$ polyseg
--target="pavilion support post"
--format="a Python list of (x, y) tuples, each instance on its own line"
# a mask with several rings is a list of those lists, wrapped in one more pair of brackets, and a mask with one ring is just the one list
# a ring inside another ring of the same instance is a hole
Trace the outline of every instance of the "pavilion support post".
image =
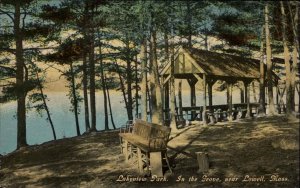
[[(247, 104), (248, 93), (248, 89), (246, 85), (248, 83), (244, 81), (243, 84), (244, 82), (244, 98), (247, 100), (245, 101)], [(250, 93), (250, 92), (249, 91), (249, 93)]]
[[(196, 95), (195, 84), (191, 85), (190, 84), (190, 89), (191, 89), (190, 93), (191, 103), (191, 107), (195, 107), (196, 105)], [(192, 111), (191, 114), (191, 119), (192, 121), (195, 117), (195, 111)]]
[(232, 106), (233, 108), (232, 101), (232, 84), (233, 86), (232, 82), (228, 82), (227, 84), (228, 90), (227, 89), (228, 93), (228, 120), (231, 121), (233, 120), (232, 113)]
[(281, 113), (281, 106), (279, 100), (280, 94), (281, 96), (278, 85), (276, 88), (276, 100), (277, 110), (280, 115)]
[(210, 119), (210, 123), (215, 123), (215, 121), (216, 121), (214, 116), (213, 113), (214, 113), (213, 108), (212, 92), (212, 87), (214, 83), (213, 79), (212, 81), (211, 79), (208, 83), (208, 90), (209, 104), (209, 108), (210, 116), (209, 114)]
[(250, 87), (249, 89), (250, 82), (248, 81), (244, 81), (245, 92), (245, 96), (247, 105), (247, 109), (246, 118), (249, 118), (251, 116), (250, 101)]
[(178, 84), (178, 99), (179, 109), (178, 107), (179, 114), (178, 112), (180, 120), (184, 119), (183, 118), (182, 105), (182, 81), (180, 80)]
[[(196, 93), (195, 84), (197, 83), (197, 79), (189, 79), (187, 80), (190, 86), (190, 101), (191, 107), (195, 107), (196, 105)], [(191, 120), (194, 120), (195, 116), (195, 114), (196, 114), (194, 110), (192, 110), (191, 113)]]
[[(298, 81), (298, 84), (296, 86), (298, 93), (298, 98), (300, 101), (300, 85)], [(298, 101), (298, 113), (300, 113), (300, 105)]]
[(242, 104), (245, 103), (244, 92), (244, 88), (241, 87), (240, 90), (240, 99)]
[(212, 106), (212, 84), (210, 83), (208, 83), (208, 91), (209, 103), (209, 107), (211, 113), (213, 109)]
[(207, 96), (206, 87), (207, 82), (206, 80), (206, 76), (207, 75), (203, 74), (203, 80), (202, 78), (203, 84), (203, 102), (204, 100), (203, 109), (203, 125), (206, 125), (207, 123), (206, 109), (207, 99), (206, 94)]
[(168, 82), (164, 84), (164, 108), (165, 118), (163, 118), (167, 121), (169, 121), (170, 117), (169, 119), (169, 82)]
[(229, 85), (230, 84), (226, 83), (226, 101), (228, 105), (229, 103)]

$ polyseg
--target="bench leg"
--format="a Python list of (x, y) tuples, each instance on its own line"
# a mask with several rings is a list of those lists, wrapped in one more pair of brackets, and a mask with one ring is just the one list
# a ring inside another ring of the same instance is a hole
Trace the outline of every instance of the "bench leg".
[(123, 141), (121, 137), (119, 138), (120, 142), (120, 148), (122, 155), (123, 153)]
[(167, 165), (171, 173), (173, 173), (172, 170), (172, 169), (169, 162), (167, 152), (165, 152), (164, 155)]
[(144, 172), (143, 171), (143, 167), (142, 154), (140, 148), (137, 147), (137, 151), (138, 161), (138, 168), (140, 173)]
[(125, 161), (128, 162), (128, 142), (126, 139), (124, 142), (123, 154), (124, 152), (125, 157)]
[(162, 166), (162, 159), (161, 152), (150, 152), (150, 160), (151, 170), (152, 176), (155, 175), (158, 177), (163, 177)]
[(150, 167), (150, 162), (148, 153), (146, 153), (146, 161), (147, 171), (147, 175), (150, 176), (150, 170), (149, 165)]

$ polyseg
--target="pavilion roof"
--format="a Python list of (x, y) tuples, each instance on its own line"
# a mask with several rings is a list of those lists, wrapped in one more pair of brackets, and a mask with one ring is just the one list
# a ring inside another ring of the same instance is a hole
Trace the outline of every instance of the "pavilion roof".
[[(259, 60), (255, 59), (247, 58), (240, 56), (232, 55), (204, 50), (193, 48), (190, 49), (181, 47), (178, 51), (175, 61), (175, 74), (191, 74), (197, 73), (204, 74), (211, 76), (223, 77), (234, 78), (246, 78), (255, 79), (260, 77), (260, 64)], [(165, 66), (160, 75), (166, 75), (170, 74), (170, 63)], [(182, 66), (177, 66), (177, 64), (186, 64)]]

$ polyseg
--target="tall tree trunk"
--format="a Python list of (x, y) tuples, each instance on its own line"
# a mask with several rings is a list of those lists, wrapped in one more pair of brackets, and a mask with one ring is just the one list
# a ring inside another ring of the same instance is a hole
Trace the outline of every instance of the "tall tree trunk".
[(80, 136), (80, 129), (78, 117), (78, 101), (76, 91), (75, 74), (73, 68), (73, 64), (71, 61), (70, 65), (71, 79), (71, 88), (73, 100), (74, 113), (75, 119), (76, 128), (77, 136)]
[[(104, 68), (102, 55), (102, 51), (101, 42), (99, 38), (99, 45), (100, 43), (99, 48), (100, 61), (101, 79), (101, 84), (103, 93), (104, 111), (104, 119), (105, 130), (109, 130), (108, 122), (108, 118), (107, 99), (106, 87), (104, 75)], [(99, 30), (98, 33), (99, 35)]]
[(265, 5), (265, 24), (266, 42), (266, 47), (267, 65), (267, 72), (268, 88), (268, 92), (269, 110), (269, 115), (273, 115), (276, 113), (275, 108), (273, 97), (273, 86), (272, 73), (273, 67), (271, 59), (271, 44), (270, 40), (269, 21), (269, 6), (267, 2)]
[(147, 41), (145, 36), (144, 35), (142, 40), (141, 47), (141, 52), (140, 50), (141, 59), (142, 77), (141, 91), (142, 93), (141, 99), (142, 113), (142, 120), (147, 121), (147, 48)]
[(178, 98), (179, 110), (178, 108), (179, 111), (180, 119), (183, 119), (182, 103), (182, 81), (180, 80), (178, 84)]
[(117, 129), (116, 128), (113, 117), (112, 109), (111, 105), (111, 101), (108, 87), (106, 83), (107, 83), (107, 79), (105, 75), (105, 86), (107, 93), (107, 97), (109, 106), (109, 110), (111, 119), (111, 124), (112, 122), (113, 129)]
[(261, 41), (260, 52), (260, 74), (259, 85), (260, 89), (259, 96), (259, 102), (258, 115), (261, 116), (265, 116), (266, 109), (265, 106), (265, 71), (264, 58), (265, 54), (264, 45), (264, 28), (262, 25), (261, 36)]
[(291, 114), (292, 110), (291, 85), (291, 75), (290, 59), (289, 51), (287, 41), (286, 32), (287, 24), (285, 11), (283, 2), (281, 1), (280, 0), (281, 9), (281, 13), (282, 31), (282, 37), (284, 52), (284, 56), (286, 75), (286, 111), (287, 115)]
[(43, 89), (40, 78), (39, 77), (38, 72), (36, 72), (36, 76), (38, 81), (38, 85), (40, 92), (43, 102), (47, 115), (47, 118), (50, 124), (53, 135), (54, 140), (58, 139), (56, 138), (56, 134), (52, 120), (48, 106), (46, 102), (45, 95), (44, 97)]
[(169, 48), (168, 35), (167, 28), (165, 28), (164, 37), (164, 41), (165, 49), (164, 47), (165, 51), (165, 61), (168, 62), (169, 62)]
[(135, 56), (135, 117), (138, 118), (139, 118), (139, 92), (138, 77), (138, 65), (137, 56)]
[(133, 120), (133, 115), (132, 110), (133, 112), (132, 106), (133, 108), (132, 91), (132, 86), (131, 88), (132, 82), (132, 75), (131, 70), (132, 72), (131, 66), (130, 49), (129, 42), (130, 42), (127, 38), (126, 41), (126, 65), (127, 83), (127, 106), (128, 120)]
[[(89, 50), (88, 45), (89, 47), (89, 38), (86, 27), (84, 27), (83, 30), (83, 39), (84, 39), (82, 47), (83, 51), (82, 57), (83, 59), (82, 72), (83, 76), (82, 83), (83, 87), (83, 91), (84, 99), (83, 97), (84, 102), (85, 120), (85, 124), (86, 132), (89, 132), (91, 128), (90, 125), (90, 116), (89, 109), (88, 90), (88, 66), (87, 61)], [(85, 1), (84, 11), (83, 20), (84, 18), (84, 23), (86, 23), (89, 21), (88, 17), (88, 3), (89, 2)]]
[(152, 107), (151, 103), (152, 105), (152, 95), (151, 97), (149, 86), (147, 82), (146, 89), (148, 99), (147, 97), (148, 104), (149, 112), (150, 119), (152, 119), (152, 111), (153, 111)]
[(191, 24), (192, 20), (192, 16), (191, 7), (190, 2), (191, 4), (190, 0), (188, 0), (186, 1), (187, 9), (187, 17), (186, 15), (187, 21), (186, 19), (188, 26), (188, 48), (192, 48), (192, 25), (191, 27), (192, 23)]
[(154, 93), (155, 99), (156, 99), (154, 104), (155, 108), (155, 110), (153, 110), (152, 122), (154, 123), (163, 124), (163, 115), (162, 96), (162, 90), (161, 85), (159, 79), (158, 65), (157, 56), (157, 48), (156, 33), (156, 29), (153, 25), (152, 29), (151, 38), (152, 48), (151, 53), (152, 51), (152, 57), (153, 61), (152, 68), (152, 75), (154, 82)]
[(295, 92), (296, 74), (298, 71), (297, 66), (299, 58), (299, 42), (298, 33), (299, 27), (298, 29), (299, 15), (299, 5), (296, 1), (295, 6), (295, 10), (294, 19), (292, 15), (291, 5), (290, 7), (291, 2), (288, 2), (288, 5), (291, 18), (292, 22), (293, 36), (293, 47), (292, 58), (293, 60), (291, 72), (291, 92), (290, 96), (291, 100), (291, 105), (292, 111), (295, 111), (295, 99), (294, 101), (295, 96)]
[(153, 65), (153, 53), (152, 30), (151, 33), (149, 45), (149, 106), (151, 110), (150, 111), (150, 118), (152, 123), (153, 121), (153, 113), (157, 112), (156, 111), (156, 94), (155, 79), (153, 74), (154, 70)]
[(176, 107), (175, 85), (174, 71), (175, 57), (174, 41), (173, 40), (175, 39), (172, 39), (171, 44), (171, 69), (170, 86), (170, 97), (171, 95), (170, 103), (171, 101), (170, 107), (171, 117), (170, 121), (170, 125), (172, 129), (172, 131), (174, 131), (178, 130), (176, 124)]
[[(176, 118), (176, 105), (175, 86), (175, 78), (174, 74), (175, 72), (174, 68), (175, 64), (175, 50), (174, 31), (174, 25), (173, 20), (170, 21), (171, 27), (171, 38), (170, 45), (171, 51), (170, 72), (171, 77), (170, 78), (170, 98), (171, 96), (170, 103), (171, 101), (170, 108), (170, 126), (172, 131), (177, 131)], [(171, 12), (172, 15), (173, 11), (173, 9)]]
[[(127, 98), (126, 96), (125, 87), (121, 73), (120, 67), (119, 66), (116, 61), (115, 59), (115, 64), (118, 75), (119, 76), (120, 84), (121, 89), (124, 101), (125, 103), (125, 107), (127, 111), (128, 108)], [(127, 112), (127, 114), (129, 120), (129, 116)]]
[(84, 102), (85, 118), (85, 123), (86, 131), (87, 133), (90, 129), (89, 112), (88, 95), (88, 83), (87, 66), (87, 54), (85, 51), (83, 54), (83, 81), (82, 79), (83, 86)]
[(93, 31), (91, 34), (90, 32), (90, 36), (89, 57), (89, 64), (90, 86), (90, 99), (91, 117), (91, 131), (97, 131), (96, 126), (96, 106), (95, 89), (95, 68), (94, 51), (94, 36)]
[(16, 44), (16, 50), (15, 54), (16, 60), (16, 87), (18, 88), (18, 92), (16, 93), (17, 97), (17, 149), (20, 149), (22, 147), (27, 146), (26, 135), (26, 92), (24, 89), (24, 69), (23, 46), (23, 35), (20, 26), (20, 19), (21, 15), (20, 10), (21, 9), (20, 5), (20, 1), (16, 1), (15, 7), (14, 18), (14, 37)]

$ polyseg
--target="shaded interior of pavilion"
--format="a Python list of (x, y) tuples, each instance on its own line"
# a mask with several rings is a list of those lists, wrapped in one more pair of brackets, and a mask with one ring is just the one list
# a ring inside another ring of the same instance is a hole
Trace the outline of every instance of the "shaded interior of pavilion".
[[(204, 124), (209, 123), (214, 123), (218, 121), (231, 121), (235, 119), (253, 116), (257, 111), (259, 103), (255, 102), (250, 102), (250, 84), (254, 81), (259, 81), (260, 75), (260, 64), (259, 60), (241, 57), (233, 55), (225, 54), (192, 48), (187, 48), (181, 47), (176, 53), (173, 69), (170, 62), (164, 67), (160, 74), (162, 78), (163, 82), (164, 98), (163, 96), (164, 106), (164, 119), (166, 120), (166, 124), (170, 124), (170, 104), (171, 88), (174, 88), (175, 79), (182, 79), (187, 81), (189, 86), (190, 101), (190, 105), (182, 107), (182, 104), (176, 105), (176, 122), (178, 126), (184, 125), (188, 122), (197, 121), (202, 121)], [(213, 94), (214, 96), (213, 87), (216, 82), (223, 83), (227, 90), (225, 97), (227, 97), (227, 104), (217, 105), (213, 105)], [(242, 83), (243, 87), (240, 103), (233, 103), (232, 97), (234, 84)], [(199, 106), (196, 106), (196, 84), (200, 82), (202, 94), (200, 99), (203, 105)], [(279, 78), (274, 73), (273, 82), (277, 83)], [(176, 101), (175, 104), (180, 103), (180, 101)]]

